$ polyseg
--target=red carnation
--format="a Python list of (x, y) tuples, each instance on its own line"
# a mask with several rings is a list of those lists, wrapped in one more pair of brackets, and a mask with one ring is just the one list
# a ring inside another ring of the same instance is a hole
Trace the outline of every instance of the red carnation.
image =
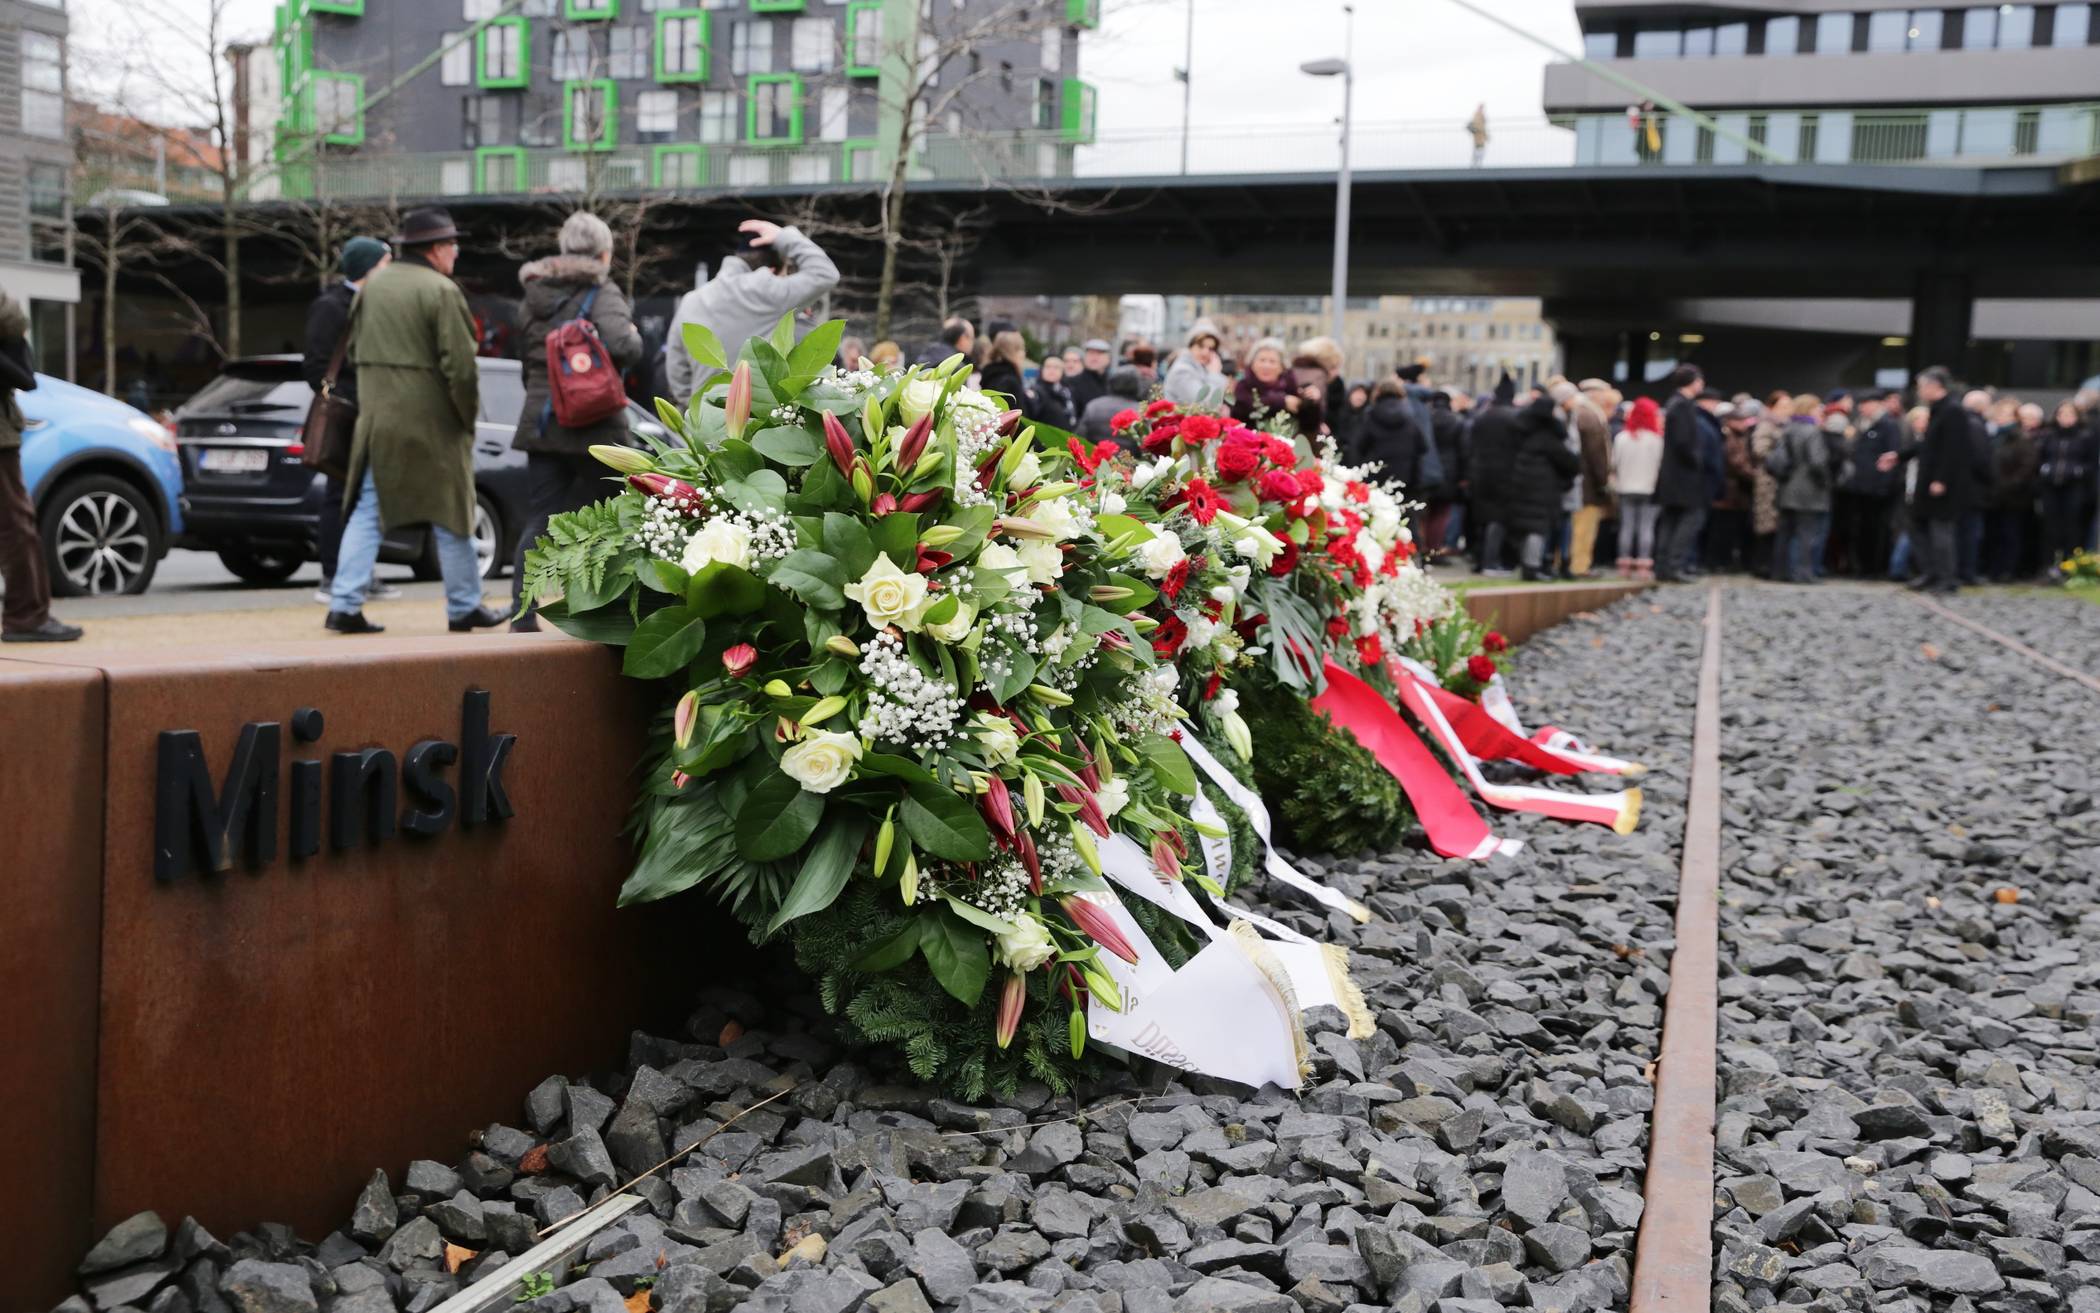
[(1485, 650), (1490, 653), (1498, 653), (1507, 650), (1509, 645), (1507, 638), (1499, 631), (1490, 630), (1485, 636), (1482, 645)]
[(1296, 481), (1299, 493), (1306, 496), (1318, 496), (1324, 488), (1324, 481), (1319, 471), (1313, 467), (1297, 472)]
[(1285, 503), (1295, 500), (1300, 492), (1297, 480), (1292, 473), (1282, 470), (1270, 470), (1262, 474), (1258, 483), (1259, 496), (1264, 500)]
[(1145, 417), (1152, 418), (1175, 411), (1175, 403), (1171, 400), (1164, 398), (1159, 398), (1149, 403), (1145, 408)]
[(1141, 440), (1141, 445), (1144, 450), (1153, 454), (1166, 454), (1171, 448), (1177, 429), (1173, 424), (1162, 424), (1149, 431)]
[(1477, 682), (1485, 683), (1496, 675), (1497, 669), (1493, 660), (1485, 654), (1474, 654), (1467, 661), (1467, 672)]
[(1127, 430), (1139, 420), (1138, 412), (1132, 409), (1123, 409), (1110, 418), (1111, 432), (1120, 433)]
[(1345, 495), (1348, 500), (1359, 503), (1365, 503), (1369, 501), (1370, 490), (1367, 484), (1359, 481), (1350, 481), (1345, 486)]
[(1224, 506), (1224, 500), (1207, 481), (1200, 479), (1191, 479), (1185, 487), (1186, 505), (1193, 518), (1200, 524), (1208, 526)]
[(1169, 614), (1151, 634), (1151, 642), (1156, 654), (1163, 659), (1170, 659), (1176, 655), (1187, 636), (1187, 626), (1175, 615)]
[(1331, 639), (1340, 640), (1346, 638), (1349, 632), (1348, 621), (1339, 616), (1329, 618), (1326, 624), (1326, 632)]
[(1199, 414), (1183, 417), (1179, 426), (1181, 432), (1186, 441), (1192, 444), (1206, 443), (1217, 438), (1222, 431), (1222, 423), (1217, 417)]
[(1378, 635), (1373, 634), (1360, 637), (1356, 640), (1355, 649), (1359, 659), (1364, 665), (1374, 667), (1380, 664), (1383, 659), (1382, 643)]
[(1275, 554), (1268, 568), (1269, 575), (1279, 577), (1290, 573), (1297, 565), (1300, 553), (1298, 545), (1293, 541), (1286, 538), (1280, 551)]
[(1297, 462), (1297, 453), (1291, 443), (1281, 438), (1270, 435), (1263, 438), (1264, 451), (1270, 462), (1280, 468), (1287, 470), (1293, 468)]
[(1260, 466), (1260, 456), (1253, 444), (1241, 443), (1227, 443), (1219, 449), (1216, 459), (1216, 467), (1219, 477), (1226, 482), (1239, 482), (1251, 476)]

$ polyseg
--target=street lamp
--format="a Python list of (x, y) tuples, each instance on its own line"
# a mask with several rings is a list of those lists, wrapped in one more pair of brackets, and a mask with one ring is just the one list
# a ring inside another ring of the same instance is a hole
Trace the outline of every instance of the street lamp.
[(1348, 249), (1350, 226), (1350, 192), (1349, 142), (1353, 91), (1353, 70), (1348, 56), (1353, 54), (1353, 5), (1345, 3), (1342, 7), (1345, 18), (1345, 57), (1321, 59), (1301, 63), (1300, 72), (1317, 77), (1339, 76), (1343, 79), (1344, 97), (1340, 139), (1340, 165), (1338, 171), (1331, 302), (1331, 333), (1338, 347), (1344, 340), (1344, 315), (1347, 292)]

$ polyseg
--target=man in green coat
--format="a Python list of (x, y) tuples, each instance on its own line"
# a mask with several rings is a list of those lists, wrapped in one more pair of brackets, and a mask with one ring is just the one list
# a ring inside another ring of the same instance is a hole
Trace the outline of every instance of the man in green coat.
[(346, 487), (342, 537), (326, 628), (341, 633), (381, 632), (361, 611), (383, 533), (404, 525), (428, 524), (436, 541), (446, 594), (449, 627), (454, 633), (497, 626), (504, 618), (482, 604), (480, 572), (471, 535), (474, 512), (473, 441), (479, 402), (475, 328), (465, 296), (450, 276), (459, 252), (459, 234), (445, 209), (431, 208), (409, 212), (397, 243), (402, 256), (363, 285), (351, 307), (349, 356), (357, 371), (359, 408)]

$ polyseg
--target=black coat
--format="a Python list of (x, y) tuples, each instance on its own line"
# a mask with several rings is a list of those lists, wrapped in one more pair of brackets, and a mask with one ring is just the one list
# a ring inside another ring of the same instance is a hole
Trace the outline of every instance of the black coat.
[(1338, 449), (1348, 459), (1358, 462), (1366, 458), (1362, 454), (1361, 442), (1372, 404), (1368, 403), (1363, 407), (1350, 407), (1345, 403), (1340, 409), (1330, 412), (1333, 416), (1332, 426)]
[[(347, 281), (338, 281), (314, 300), (309, 309), (306, 325), (302, 373), (309, 386), (318, 394), (332, 356), (345, 332), (356, 291)], [(338, 373), (335, 388), (337, 394), (354, 403), (357, 397), (355, 368), (347, 356)]]
[[(1954, 517), (1973, 503), (1975, 455), (1970, 417), (1955, 397), (1947, 395), (1931, 405), (1928, 427), (1916, 451), (1914, 509), (1919, 518), (1931, 519)], [(1934, 482), (1943, 484), (1943, 491), (1935, 496), (1929, 489)]]
[(1880, 456), (1890, 452), (1901, 452), (1904, 445), (1904, 430), (1901, 415), (1886, 411), (1871, 424), (1856, 434), (1850, 452), (1851, 473), (1844, 486), (1845, 490), (1857, 495), (1886, 499), (1900, 491), (1902, 484), (1901, 469), (1882, 471), (1877, 467)]
[(1468, 466), (1472, 522), (1482, 526), (1506, 521), (1514, 461), (1521, 434), (1517, 426), (1518, 413), (1513, 406), (1497, 401), (1476, 411), (1471, 421), (1468, 443)]
[(1535, 399), (1518, 414), (1515, 424), (1518, 436), (1511, 468), (1506, 524), (1509, 534), (1518, 535), (1551, 534), (1559, 517), (1564, 496), (1580, 469), (1580, 457), (1568, 444), (1567, 432), (1552, 398), (1543, 395)]
[(1699, 420), (1700, 410), (1694, 401), (1680, 394), (1670, 400), (1665, 410), (1663, 434), (1664, 446), (1655, 493), (1656, 502), (1665, 509), (1690, 510), (1706, 505), (1710, 498), (1702, 457), (1705, 439)]
[(1364, 413), (1352, 454), (1357, 463), (1379, 462), (1382, 466), (1378, 478), (1398, 480), (1412, 497), (1422, 495), (1418, 485), (1424, 439), (1402, 398), (1388, 396), (1377, 399)]
[(2077, 499), (2081, 504), (2091, 499), (2096, 452), (2095, 435), (2084, 426), (2061, 427), (2053, 423), (2041, 430), (2039, 442), (2038, 483), (2043, 490), (2067, 487), (2077, 489)]
[(1456, 501), (1461, 495), (1460, 485), (1468, 478), (1467, 421), (1445, 403), (1433, 405), (1430, 410), (1431, 423), (1443, 470), (1444, 482), (1440, 487), (1423, 490), (1425, 498)]
[(1012, 407), (1027, 412), (1030, 404), (1028, 393), (1018, 367), (1004, 359), (994, 358), (983, 367), (980, 374), (980, 391), (997, 392), (1010, 398)]
[(1089, 403), (1108, 392), (1106, 372), (1083, 369), (1065, 379), (1064, 385), (1070, 397), (1071, 407), (1075, 416), (1083, 415)]
[(1028, 418), (1069, 432), (1075, 430), (1077, 413), (1066, 385), (1062, 382), (1045, 382), (1039, 378), (1029, 392), (1033, 403)]

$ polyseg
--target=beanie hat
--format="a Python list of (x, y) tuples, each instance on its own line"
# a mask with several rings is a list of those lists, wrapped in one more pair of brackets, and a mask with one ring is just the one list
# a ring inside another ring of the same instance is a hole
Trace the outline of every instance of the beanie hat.
[(368, 236), (360, 236), (351, 239), (345, 243), (339, 255), (338, 268), (345, 278), (353, 282), (360, 282), (389, 252), (388, 246), (379, 239)]

